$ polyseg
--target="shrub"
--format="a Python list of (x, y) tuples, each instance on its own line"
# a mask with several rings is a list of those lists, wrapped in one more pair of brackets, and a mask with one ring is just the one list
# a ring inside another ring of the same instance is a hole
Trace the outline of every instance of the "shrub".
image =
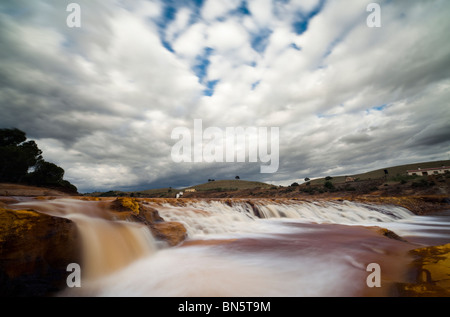
[(416, 188), (424, 188), (433, 186), (436, 184), (432, 181), (428, 182), (426, 179), (422, 179), (418, 182), (413, 182), (411, 185), (411, 187)]
[(325, 188), (329, 190), (334, 190), (335, 188), (332, 182), (328, 180), (324, 183), (324, 188)]

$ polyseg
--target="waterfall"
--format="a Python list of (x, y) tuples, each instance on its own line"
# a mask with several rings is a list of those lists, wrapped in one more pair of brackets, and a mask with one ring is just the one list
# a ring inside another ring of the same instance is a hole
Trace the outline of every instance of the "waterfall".
[(313, 202), (289, 200), (279, 201), (274, 201), (266, 199), (259, 199), (254, 201), (246, 200), (186, 200), (185, 206), (168, 203), (158, 204), (153, 203), (152, 207), (158, 209), (162, 217), (167, 220), (180, 222), (184, 224), (190, 236), (227, 233), (263, 232), (275, 230), (273, 222), (286, 221), (306, 222), (319, 224), (323, 223), (353, 225), (376, 225), (382, 223), (389, 223), (412, 217), (412, 213), (405, 208), (383, 205), (372, 205), (347, 201), (327, 201)]
[[(405, 281), (405, 269), (412, 259), (406, 253), (412, 248), (429, 243), (440, 244), (447, 243), (450, 238), (450, 214), (439, 216), (416, 216), (404, 208), (388, 205), (376, 205), (344, 201), (304, 201), (292, 199), (181, 199), (139, 199), (141, 204), (156, 209), (165, 221), (176, 221), (184, 224), (188, 234), (187, 241), (180, 246), (169, 248), (158, 248), (155, 240), (147, 227), (137, 223), (116, 220), (104, 202), (83, 201), (75, 199), (59, 199), (44, 201), (33, 200), (16, 204), (19, 208), (31, 208), (37, 211), (60, 217), (71, 219), (79, 229), (83, 254), (82, 272), (83, 286), (78, 289), (67, 289), (63, 296), (289, 296), (390, 296), (392, 283)], [(368, 272), (366, 268), (369, 263), (379, 264), (382, 269), (382, 288), (369, 288), (366, 283)], [(392, 229), (408, 242), (387, 238), (371, 226)]]
[(156, 243), (151, 233), (147, 227), (141, 224), (130, 222), (113, 220), (112, 216), (107, 209), (102, 208), (98, 202), (83, 201), (72, 199), (58, 199), (56, 200), (24, 202), (16, 205), (31, 208), (50, 215), (66, 218), (72, 220), (76, 225), (80, 233), (83, 265), (82, 264), (83, 276), (89, 279), (94, 279), (111, 273), (126, 266), (140, 258), (150, 255), (156, 251)]

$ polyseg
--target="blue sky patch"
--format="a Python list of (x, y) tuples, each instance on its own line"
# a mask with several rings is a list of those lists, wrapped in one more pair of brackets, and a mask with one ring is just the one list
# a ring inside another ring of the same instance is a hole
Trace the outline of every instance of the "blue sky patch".
[(292, 48), (298, 51), (301, 51), (301, 47), (297, 46), (295, 43), (291, 43), (290, 46)]
[(323, 8), (326, 2), (326, 0), (321, 0), (317, 5), (312, 11), (305, 15), (304, 13), (299, 12), (297, 18), (292, 24), (293, 31), (298, 35), (300, 35), (306, 31), (307, 31), (310, 20), (316, 16)]
[(162, 14), (155, 22), (158, 28), (158, 33), (162, 44), (165, 48), (171, 52), (175, 52), (174, 51), (171, 44), (166, 38), (166, 30), (169, 25), (175, 20), (178, 8), (185, 7), (189, 7), (192, 9), (193, 13), (191, 17), (190, 24), (195, 23), (196, 19), (200, 15), (200, 11), (204, 1), (202, 0), (192, 0), (188, 1), (174, 0), (164, 0), (163, 5)]
[(253, 34), (251, 36), (251, 45), (254, 50), (259, 53), (263, 53), (265, 50), (268, 44), (269, 38), (273, 31), (269, 29), (266, 28), (259, 31), (259, 33)]
[(256, 89), (256, 87), (260, 84), (261, 80), (259, 80), (257, 81), (253, 83), (252, 82), (251, 89), (252, 90)]
[(242, 1), (239, 7), (233, 12), (232, 13), (239, 15), (251, 15), (250, 11), (249, 10), (247, 5), (247, 1)]
[(306, 19), (302, 19), (302, 20), (294, 22), (292, 26), (293, 26), (294, 32), (298, 35), (300, 35), (306, 31), (308, 27), (308, 22), (310, 21)]
[(214, 92), (215, 87), (220, 80), (211, 80), (206, 83), (206, 88), (203, 92), (204, 95), (207, 96), (211, 96), (215, 93)]
[(215, 50), (209, 47), (204, 48), (204, 49), (202, 54), (197, 56), (196, 59), (197, 62), (193, 69), (194, 72), (199, 79), (199, 82), (202, 83), (207, 74), (207, 70), (210, 63), (209, 58), (214, 51)]
[(383, 105), (372, 107), (371, 110), (380, 111), (384, 110), (388, 105), (389, 104), (383, 104)]

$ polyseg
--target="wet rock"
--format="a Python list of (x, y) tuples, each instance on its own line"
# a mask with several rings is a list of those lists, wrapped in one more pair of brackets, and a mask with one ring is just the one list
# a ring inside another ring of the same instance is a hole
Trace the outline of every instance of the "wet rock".
[(186, 229), (181, 223), (175, 222), (166, 222), (159, 214), (157, 209), (151, 207), (136, 199), (128, 197), (119, 197), (110, 204), (110, 210), (116, 211), (116, 215), (118, 219), (138, 222), (147, 225), (155, 238), (166, 241), (171, 246), (177, 245), (186, 239), (187, 235)]
[(163, 240), (167, 242), (170, 246), (174, 246), (179, 244), (185, 240), (187, 236), (187, 232), (185, 227), (181, 223), (175, 222), (167, 222), (163, 222), (155, 223), (152, 228), (152, 231), (155, 237)]
[(411, 265), (411, 271), (416, 281), (412, 283), (403, 283), (398, 285), (398, 291), (401, 296), (424, 297), (450, 296), (450, 244), (428, 247), (411, 250), (410, 254), (416, 258)]
[(80, 263), (80, 256), (78, 245), (78, 234), (75, 224), (70, 220), (51, 216), (28, 210), (15, 210), (0, 208), (0, 296), (44, 296), (58, 291), (66, 286), (67, 270), (68, 263)]
[(374, 227), (375, 231), (380, 234), (381, 234), (386, 237), (392, 239), (404, 242), (408, 242), (408, 241), (404, 239), (394, 232), (388, 229), (379, 227)]
[(135, 199), (128, 197), (120, 197), (111, 202), (110, 206), (111, 210), (121, 212), (131, 212), (138, 215), (140, 210), (140, 208), (139, 204)]

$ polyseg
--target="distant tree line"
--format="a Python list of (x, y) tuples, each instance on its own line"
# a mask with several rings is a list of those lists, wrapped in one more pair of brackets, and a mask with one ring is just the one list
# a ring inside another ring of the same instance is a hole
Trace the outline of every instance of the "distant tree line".
[(42, 152), (33, 140), (27, 140), (25, 132), (15, 128), (13, 129), (0, 129), (0, 182), (19, 183), (38, 186), (43, 186), (57, 188), (71, 192), (77, 192), (77, 188), (68, 181), (63, 179), (65, 170), (53, 163), (45, 161), (42, 156)]

